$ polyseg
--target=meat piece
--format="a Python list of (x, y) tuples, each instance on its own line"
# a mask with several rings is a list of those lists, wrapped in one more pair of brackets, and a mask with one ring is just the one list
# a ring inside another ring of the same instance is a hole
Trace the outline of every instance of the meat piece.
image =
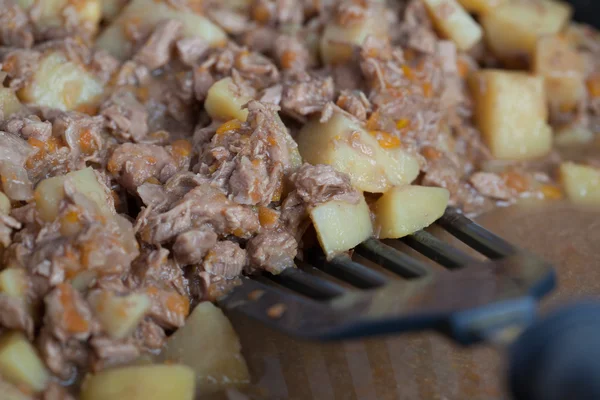
[(150, 206), (154, 212), (163, 212), (171, 208), (174, 203), (179, 200), (192, 189), (203, 182), (197, 175), (190, 172), (178, 172), (173, 176), (163, 185), (151, 183), (145, 183), (138, 188), (138, 194), (146, 206)]
[(176, 41), (175, 46), (179, 59), (186, 65), (191, 67), (209, 50), (210, 46), (208, 42), (203, 39), (199, 37), (189, 37), (185, 38), (182, 38)]
[(93, 372), (97, 372), (106, 368), (112, 367), (128, 363), (134, 360), (140, 355), (140, 351), (133, 341), (129, 339), (121, 340), (117, 340), (101, 336), (96, 336), (89, 341), (94, 357), (91, 367)]
[(367, 113), (371, 111), (371, 105), (369, 101), (363, 92), (359, 90), (353, 91), (343, 90), (340, 94), (335, 104), (342, 109), (353, 115), (357, 118), (362, 121), (366, 121), (367, 117)]
[(162, 349), (166, 341), (166, 335), (164, 329), (149, 319), (143, 319), (134, 332), (134, 340), (137, 342), (138, 346), (145, 350), (153, 351)]
[[(103, 141), (100, 133), (103, 126), (103, 118), (98, 116), (92, 117), (86, 114), (72, 111), (66, 112), (58, 112), (58, 115), (51, 119), (53, 127), (53, 135), (64, 138), (63, 139), (71, 150), (71, 159), (80, 156), (78, 155), (90, 156), (102, 149), (103, 145)], [(81, 169), (86, 165), (83, 163)]]
[(19, 221), (15, 219), (10, 216), (0, 213), (0, 244), (6, 249), (11, 243), (11, 235), (14, 229), (15, 230), (21, 229), (22, 225)]
[(280, 35), (276, 40), (274, 44), (274, 52), (279, 64), (282, 69), (304, 71), (309, 67), (310, 57), (307, 47), (296, 37), (287, 35)]
[(279, 105), (281, 101), (283, 87), (279, 84), (277, 84), (264, 90), (261, 95), (259, 99), (260, 103), (270, 103), (275, 105)]
[(100, 114), (106, 118), (106, 125), (115, 136), (123, 140), (130, 140), (138, 142), (145, 138), (148, 133), (148, 126), (147, 121), (148, 117), (148, 113), (146, 109), (137, 99), (130, 89), (120, 89), (113, 93), (108, 100), (103, 103), (100, 109)]
[(297, 253), (298, 245), (295, 238), (287, 230), (269, 230), (271, 231), (262, 232), (250, 240), (247, 245), (247, 250), (249, 257), (249, 270), (252, 272), (258, 270), (265, 270), (276, 275), (287, 268), (294, 266), (294, 259)]
[(29, 48), (33, 45), (34, 39), (32, 31), (32, 27), (29, 19), (24, 11), (17, 3), (10, 0), (0, 0), (0, 46), (20, 48)]
[(470, 177), (469, 181), (482, 195), (500, 200), (509, 200), (513, 199), (516, 193), (507, 185), (505, 180), (499, 175), (495, 173), (485, 172), (477, 172)]
[(9, 79), (8, 86), (14, 90), (21, 89), (37, 69), (37, 65), (40, 59), (40, 52), (32, 50), (20, 49), (12, 50), (3, 58), (2, 71), (6, 72)]
[(0, 129), (9, 133), (20, 136), (25, 139), (33, 138), (45, 143), (52, 134), (52, 124), (47, 121), (42, 121), (37, 115), (31, 115), (26, 117), (12, 117), (11, 119), (0, 121)]
[(0, 293), (0, 327), (12, 330), (19, 330), (23, 332), (31, 339), (33, 338), (34, 323), (29, 311), (28, 305), (26, 303), (22, 298), (14, 297), (4, 293)]
[(173, 261), (168, 258), (169, 251), (160, 247), (158, 250), (146, 250), (136, 259), (132, 265), (129, 282), (133, 283), (133, 287), (143, 287), (151, 285), (175, 290), (181, 294), (187, 293), (182, 271)]
[(281, 105), (283, 110), (294, 116), (298, 115), (303, 116), (319, 111), (329, 102), (333, 100), (334, 92), (333, 78), (329, 77), (322, 78), (310, 75), (304, 72), (289, 77), (284, 81), (283, 88)]
[(198, 101), (204, 101), (207, 95), (208, 91), (215, 81), (215, 80), (211, 74), (207, 69), (202, 67), (198, 67), (193, 70), (193, 86), (195, 97)]
[(259, 26), (254, 27), (242, 35), (242, 43), (253, 51), (269, 54), (274, 47), (276, 39), (279, 35), (278, 31), (272, 27), (259, 25)]
[(169, 153), (161, 146), (146, 144), (140, 144), (124, 143), (116, 148), (113, 152), (107, 164), (107, 169), (112, 175), (116, 177), (120, 184), (130, 191), (135, 192), (136, 188), (151, 178), (157, 179), (161, 182), (165, 182), (170, 177), (177, 171), (177, 165)]
[(182, 295), (170, 289), (162, 289), (155, 286), (148, 286), (145, 293), (151, 298), (151, 307), (147, 315), (156, 323), (165, 329), (174, 329), (183, 326), (190, 310), (189, 300), (187, 295)]
[(36, 150), (24, 140), (14, 134), (0, 131), (0, 163), (6, 163), (18, 166), (23, 166), (29, 156), (31, 156)]
[(401, 36), (402, 36), (401, 43), (413, 49), (426, 53), (433, 53), (436, 47), (437, 37), (433, 29), (432, 24), (424, 4), (421, 0), (411, 0), (405, 9), (404, 16), (404, 21), (400, 24)]
[(298, 243), (300, 241), (306, 229), (310, 225), (308, 217), (307, 207), (300, 196), (296, 191), (292, 191), (285, 199), (282, 204), (281, 211), (281, 215), (280, 219), (289, 232), (292, 232)]
[(182, 30), (182, 24), (179, 20), (168, 19), (158, 24), (150, 36), (141, 48), (134, 55), (133, 60), (147, 67), (148, 69), (153, 70), (163, 66), (169, 62), (171, 53), (171, 49)]
[(40, 354), (46, 365), (50, 371), (62, 380), (66, 381), (75, 377), (78, 367), (83, 367), (87, 365), (88, 361), (88, 351), (84, 343), (75, 339), (71, 339), (64, 343), (60, 343), (44, 326), (38, 336), (37, 341), (37, 346)]
[(91, 310), (88, 304), (80, 293), (69, 284), (63, 283), (55, 287), (44, 299), (45, 306), (44, 325), (54, 337), (63, 343), (72, 338), (79, 340), (86, 340), (93, 331), (95, 324)]
[(218, 238), (216, 232), (206, 229), (201, 229), (197, 230), (192, 230), (178, 235), (173, 246), (173, 250), (177, 262), (183, 265), (188, 265), (201, 263), (208, 250), (214, 247)]
[(207, 184), (203, 184), (193, 189), (188, 193), (168, 211), (161, 214), (150, 216), (140, 229), (141, 238), (148, 243), (159, 244), (171, 240), (181, 233), (208, 224), (219, 234), (235, 234), (241, 237), (249, 237), (259, 229), (259, 223), (257, 213), (252, 208), (237, 204), (230, 200), (220, 191)]
[(92, 58), (89, 67), (94, 73), (104, 84), (108, 83), (113, 75), (117, 70), (119, 68), (120, 64), (119, 60), (118, 60), (106, 51), (101, 49), (98, 49), (93, 52)]
[(229, 241), (220, 241), (210, 250), (208, 252), (202, 265), (202, 270), (208, 273), (209, 275), (225, 279), (231, 279), (240, 275), (246, 263), (246, 251), (240, 248), (239, 244)]
[(41, 400), (75, 400), (75, 397), (70, 394), (65, 387), (61, 386), (59, 383), (50, 381), (47, 387), (44, 391), (41, 396)]
[(290, 180), (293, 184), (296, 192), (303, 202), (312, 206), (332, 200), (344, 201), (355, 204), (360, 200), (360, 193), (351, 186), (351, 182), (348, 175), (337, 171), (332, 167), (328, 165), (311, 165), (305, 162), (299, 169), (290, 176)]
[(214, 7), (208, 9), (207, 15), (213, 22), (219, 26), (226, 32), (233, 35), (237, 35), (243, 33), (251, 26), (249, 22), (248, 17), (244, 14), (239, 13), (227, 8), (218, 8)]
[[(263, 160), (257, 159), (252, 161), (247, 157), (241, 157), (236, 160), (236, 165), (229, 180), (229, 187), (234, 200), (241, 204), (254, 204), (270, 202), (271, 198), (262, 195), (269, 192), (268, 187), (270, 183), (268, 169), (268, 164)], [(279, 165), (274, 175), (281, 175), (283, 172), (281, 166)]]

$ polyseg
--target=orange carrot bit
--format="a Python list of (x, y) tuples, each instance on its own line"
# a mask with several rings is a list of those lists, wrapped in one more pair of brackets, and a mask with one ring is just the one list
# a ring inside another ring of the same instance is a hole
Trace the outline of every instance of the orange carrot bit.
[(59, 300), (63, 308), (62, 318), (66, 329), (72, 332), (77, 333), (86, 332), (89, 328), (89, 323), (79, 312), (75, 306), (74, 299), (74, 291), (73, 287), (65, 283), (60, 284), (55, 288), (59, 291)]
[(527, 178), (521, 174), (513, 171), (507, 171), (509, 172), (504, 172), (500, 174), (506, 185), (510, 188), (514, 190), (518, 193), (525, 192), (529, 187), (529, 183)]
[(413, 80), (416, 78), (414, 72), (408, 65), (404, 64), (403, 66), (402, 64), (402, 69), (406, 78), (412, 81)]
[(96, 144), (94, 138), (90, 129), (86, 127), (81, 133), (78, 140), (79, 145), (81, 149), (84, 154), (92, 154), (96, 149)]
[(429, 82), (425, 82), (422, 84), (423, 94), (426, 98), (431, 98), (433, 94), (433, 88), (431, 83)]
[(410, 119), (406, 118), (403, 118), (396, 121), (396, 127), (398, 130), (402, 130), (410, 127), (411, 123)]
[(222, 134), (228, 131), (235, 130), (241, 128), (241, 122), (235, 118), (224, 123), (217, 128), (216, 133), (217, 134)]
[(374, 111), (369, 117), (366, 123), (366, 126), (367, 130), (377, 130), (379, 127), (380, 115), (379, 111)]
[(600, 74), (594, 74), (586, 81), (586, 85), (589, 93), (591, 97), (595, 98), (600, 97)]
[(185, 316), (189, 315), (189, 299), (177, 293), (170, 293), (166, 300), (167, 309), (177, 314)]
[(274, 210), (264, 206), (260, 206), (258, 210), (259, 220), (262, 227), (266, 228), (273, 227), (277, 222), (279, 218), (278, 212)]
[(561, 190), (557, 187), (552, 185), (546, 184), (540, 188), (540, 190), (543, 195), (545, 199), (556, 200), (562, 199), (563, 198), (563, 194)]
[(440, 159), (442, 157), (442, 153), (438, 150), (436, 148), (429, 146), (425, 146), (421, 151), (421, 153), (426, 159), (431, 161)]
[(461, 78), (466, 78), (470, 71), (470, 67), (468, 63), (463, 59), (458, 59), (457, 62), (457, 67), (458, 73)]
[(375, 130), (370, 130), (369, 134), (376, 138), (380, 146), (385, 149), (393, 149), (397, 148), (401, 146), (401, 142), (399, 138), (387, 132)]
[(280, 59), (281, 65), (284, 69), (288, 69), (292, 68), (294, 63), (297, 59), (298, 58), (298, 54), (292, 50), (285, 50), (282, 55), (281, 60)]
[(181, 157), (181, 158), (190, 156), (192, 148), (192, 147), (191, 143), (187, 140), (183, 139), (180, 139), (175, 141), (171, 144), (172, 150), (172, 151), (176, 156)]

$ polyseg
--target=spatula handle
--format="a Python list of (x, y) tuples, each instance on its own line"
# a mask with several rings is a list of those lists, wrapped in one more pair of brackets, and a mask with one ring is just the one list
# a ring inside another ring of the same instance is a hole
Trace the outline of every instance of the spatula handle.
[(567, 307), (545, 318), (525, 331), (510, 348), (509, 384), (515, 400), (583, 400), (600, 399), (600, 303), (586, 302)]

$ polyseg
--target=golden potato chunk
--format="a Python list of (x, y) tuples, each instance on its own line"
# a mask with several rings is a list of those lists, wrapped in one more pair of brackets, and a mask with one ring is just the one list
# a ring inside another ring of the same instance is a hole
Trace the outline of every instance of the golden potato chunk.
[(197, 385), (197, 392), (200, 396), (220, 391), (230, 387), (238, 387), (250, 383), (250, 377), (246, 363), (241, 353), (241, 346), (238, 338), (229, 321), (220, 309), (209, 302), (202, 302), (194, 309), (186, 321), (185, 325), (174, 333), (169, 339), (166, 347), (157, 359), (164, 361), (169, 360), (189, 366), (195, 373)]
[(49, 379), (48, 371), (33, 346), (21, 332), (9, 332), (3, 334), (0, 338), (0, 375), (9, 382), (16, 385), (23, 385), (35, 392), (41, 392), (46, 386)]
[(249, 111), (241, 108), (248, 102), (253, 99), (238, 92), (240, 91), (229, 76), (216, 82), (209, 88), (204, 106), (207, 112), (213, 119), (226, 120), (236, 119), (245, 122)]
[(100, 185), (92, 168), (89, 167), (78, 171), (71, 172), (65, 175), (49, 178), (39, 183), (35, 189), (34, 198), (36, 202), (36, 207), (41, 217), (46, 221), (53, 221), (57, 216), (61, 200), (64, 198), (64, 184), (67, 179), (76, 187), (78, 191), (86, 196), (98, 206), (98, 209), (102, 214), (109, 215), (113, 213), (108, 197), (102, 186)]
[(522, 160), (539, 157), (548, 153), (552, 146), (552, 134), (551, 129), (547, 123), (547, 111), (543, 77), (535, 77), (524, 73), (495, 70), (482, 70), (470, 76), (470, 84), (475, 106), (474, 115), (476, 123), (492, 153), (497, 159)]
[(71, 61), (60, 51), (54, 51), (44, 56), (32, 77), (16, 95), (25, 103), (64, 110), (74, 110), (79, 107), (97, 103), (103, 91), (103, 86), (95, 77), (82, 66)]
[(571, 7), (565, 3), (557, 1), (509, 1), (498, 6), (491, 12), (482, 15), (481, 21), (485, 34), (485, 38), (490, 48), (497, 57), (510, 64), (523, 65), (526, 60), (530, 60), (533, 55), (538, 37), (545, 35), (558, 33), (568, 21), (572, 12)]
[(11, 203), (9, 198), (2, 192), (0, 192), (0, 214), (2, 214), (6, 215), (10, 213), (11, 209)]
[[(105, 370), (89, 377), (84, 381), (81, 393), (81, 400), (115, 400), (119, 399), (136, 400), (193, 400), (195, 391), (194, 373), (189, 367), (182, 365), (149, 365), (124, 367)], [(201, 357), (199, 353), (195, 356)]]
[(575, 146), (584, 144), (592, 142), (594, 138), (594, 134), (588, 127), (577, 125), (566, 125), (568, 126), (561, 127), (555, 130), (554, 135), (554, 143), (558, 146), (566, 147), (571, 146)]
[(0, 109), (2, 112), (4, 119), (6, 119), (12, 115), (20, 111), (23, 106), (16, 95), (14, 91), (8, 88), (0, 88)]
[(482, 37), (482, 30), (480, 26), (462, 6), (454, 0), (423, 0), (426, 6), (437, 30), (444, 36), (454, 42), (459, 50), (467, 51), (480, 41)]
[(310, 217), (316, 230), (319, 242), (328, 259), (333, 257), (356, 246), (373, 235), (373, 228), (370, 216), (370, 210), (362, 195), (360, 202), (356, 204), (336, 200), (317, 205), (310, 210)]
[(551, 109), (564, 112), (573, 110), (586, 94), (585, 79), (586, 68), (583, 56), (574, 49), (570, 45), (566, 40), (556, 35), (541, 37), (537, 43), (535, 53), (533, 60), (533, 72), (538, 75), (543, 76), (545, 80), (546, 97)]
[(299, 151), (304, 160), (312, 164), (327, 164), (332, 166), (337, 170), (349, 174), (354, 187), (362, 191), (374, 193), (383, 193), (393, 186), (407, 184), (413, 181), (419, 173), (419, 165), (415, 157), (403, 150), (399, 139), (384, 132), (368, 133), (360, 123), (341, 113), (335, 112), (329, 120), (323, 123), (319, 122), (319, 118), (315, 118), (305, 124), (297, 137)]
[(340, 64), (350, 59), (352, 55), (354, 47), (361, 46), (367, 37), (371, 36), (382, 39), (387, 38), (388, 34), (388, 29), (386, 19), (382, 9), (376, 5), (372, 4), (373, 8), (366, 13), (361, 19), (341, 24), (338, 23), (335, 18), (329, 21), (325, 28), (320, 40), (320, 53), (322, 61), (326, 64)]
[(486, 13), (490, 11), (494, 8), (508, 0), (457, 0), (467, 11), (475, 13), (480, 14)]
[(68, 0), (16, 0), (16, 3), (25, 10), (30, 10), (35, 4), (35, 15), (34, 24), (38, 30), (42, 31), (47, 29), (65, 27), (68, 23), (66, 15), (77, 18), (78, 27), (92, 34), (97, 31), (102, 14), (101, 0), (77, 0), (76, 2)]
[(119, 296), (111, 292), (103, 291), (94, 296), (90, 300), (96, 315), (105, 331), (113, 338), (120, 339), (127, 337), (137, 326), (144, 317), (151, 305), (150, 299), (147, 295), (139, 293), (134, 293), (124, 296)]
[(25, 297), (28, 286), (28, 279), (25, 270), (18, 268), (8, 268), (0, 271), (0, 292), (7, 294), (14, 297)]
[(219, 46), (224, 45), (227, 39), (226, 33), (208, 19), (191, 10), (183, 10), (175, 8), (166, 0), (134, 0), (123, 9), (115, 20), (99, 35), (96, 46), (106, 50), (118, 59), (124, 60), (131, 56), (133, 41), (132, 35), (127, 32), (134, 31), (149, 31), (160, 22), (166, 19), (174, 19), (179, 21), (183, 24), (182, 35), (186, 37), (200, 37), (213, 46)]
[(128, 2), (127, 0), (102, 0), (102, 9), (101, 7), (102, 15), (102, 19), (105, 21), (112, 21), (116, 17), (117, 17), (119, 13)]
[(600, 206), (600, 169), (585, 165), (578, 164), (571, 162), (566, 162), (561, 164), (560, 169), (560, 178), (567, 196), (573, 203), (588, 206)]
[(407, 185), (393, 188), (382, 196), (375, 204), (374, 211), (376, 216), (375, 231), (380, 239), (399, 238), (406, 236), (429, 226), (443, 215), (449, 200), (449, 190), (442, 188)]

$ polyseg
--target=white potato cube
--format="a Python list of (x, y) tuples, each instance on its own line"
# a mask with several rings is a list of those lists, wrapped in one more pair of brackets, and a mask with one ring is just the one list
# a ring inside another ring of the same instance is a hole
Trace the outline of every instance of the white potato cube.
[(479, 14), (487, 13), (499, 5), (507, 1), (508, 0), (457, 0), (467, 11)]
[(250, 375), (245, 361), (241, 353), (241, 346), (237, 335), (228, 319), (219, 308), (209, 302), (202, 302), (195, 308), (187, 319), (185, 325), (170, 336), (165, 349), (157, 358), (162, 361), (171, 360), (188, 366), (195, 372), (198, 395), (204, 395), (224, 390), (230, 387), (238, 387), (250, 383)]
[(11, 202), (9, 198), (2, 192), (0, 190), (0, 214), (2, 214), (6, 215), (10, 213), (11, 209)]
[(600, 206), (600, 169), (585, 165), (578, 164), (571, 162), (566, 162), (561, 164), (560, 169), (560, 178), (567, 196), (573, 203), (588, 206)]
[(212, 46), (223, 46), (226, 42), (227, 36), (224, 31), (205, 17), (191, 10), (187, 11), (175, 8), (166, 0), (134, 0), (123, 9), (115, 20), (99, 35), (96, 46), (106, 50), (118, 59), (124, 60), (131, 56), (133, 43), (128, 33), (128, 26), (132, 26), (135, 30), (149, 31), (160, 22), (166, 19), (174, 19), (179, 21), (183, 24), (182, 37), (200, 37)]
[(25, 297), (28, 286), (28, 279), (26, 273), (24, 269), (16, 268), (6, 268), (0, 272), (0, 292), (7, 294), (13, 297)]
[(563, 2), (510, 1), (497, 6), (492, 12), (482, 15), (481, 23), (485, 33), (485, 38), (489, 47), (496, 56), (507, 63), (521, 66), (532, 58), (538, 38), (545, 35), (558, 33), (568, 21), (571, 15), (571, 7)]
[(411, 183), (417, 176), (419, 172), (419, 165), (416, 158), (401, 148), (400, 140), (390, 135), (382, 139), (368, 133), (360, 123), (341, 113), (335, 112), (327, 122), (323, 123), (319, 122), (319, 118), (315, 118), (305, 124), (297, 137), (299, 151), (304, 160), (312, 164), (327, 164), (333, 166), (336, 170), (347, 173), (350, 177), (353, 186), (362, 191), (374, 193), (383, 193), (393, 186)]
[(54, 51), (44, 56), (37, 66), (32, 78), (26, 81), (25, 86), (16, 94), (23, 102), (39, 106), (44, 106), (61, 110), (76, 110), (77, 108), (97, 103), (104, 89), (102, 85), (93, 74), (86, 70), (83, 66), (68, 60), (66, 56), (60, 51)]
[(547, 109), (543, 78), (529, 75), (525, 73), (496, 70), (481, 70), (470, 76), (470, 84), (475, 106), (475, 121), (492, 153), (497, 159), (522, 160), (535, 158), (545, 155), (552, 149), (552, 132), (547, 122)]
[(204, 106), (207, 112), (213, 119), (226, 120), (236, 119), (245, 122), (249, 111), (241, 108), (248, 102), (253, 99), (238, 92), (240, 91), (229, 76), (216, 82), (209, 88)]
[(194, 373), (188, 366), (172, 364), (170, 365), (151, 365), (131, 366), (104, 370), (87, 378), (82, 385), (81, 400), (115, 400), (119, 399), (136, 400), (193, 400), (195, 395)]
[(424, 0), (436, 28), (441, 34), (454, 42), (459, 50), (466, 51), (471, 48), (481, 40), (483, 33), (480, 26), (456, 0)]
[(150, 298), (146, 295), (142, 293), (134, 293), (124, 296), (120, 296), (108, 291), (95, 292), (89, 300), (100, 323), (109, 336), (115, 339), (121, 339), (127, 337), (138, 325), (150, 308), (151, 304)]
[(35, 392), (40, 392), (45, 388), (49, 380), (49, 375), (45, 366), (33, 346), (21, 332), (6, 332), (0, 338), (0, 375), (9, 382), (16, 385), (23, 385)]
[(429, 226), (443, 215), (449, 200), (449, 190), (442, 188), (407, 185), (393, 188), (382, 196), (375, 204), (374, 210), (376, 215), (375, 232), (380, 239), (399, 238), (406, 236)]
[(370, 216), (370, 211), (363, 196), (361, 196), (360, 202), (356, 204), (336, 200), (317, 205), (310, 210), (310, 216), (317, 233), (318, 239), (321, 246), (328, 259), (333, 257), (356, 246), (373, 235), (373, 228)]
[(20, 111), (23, 107), (23, 106), (16, 95), (14, 91), (8, 88), (0, 88), (0, 109), (2, 112), (4, 119), (6, 119), (12, 115)]
[(594, 134), (588, 127), (576, 124), (572, 125), (569, 125), (556, 129), (554, 133), (554, 143), (558, 146), (566, 147), (571, 146), (579, 146), (588, 143), (592, 142), (594, 138)]

